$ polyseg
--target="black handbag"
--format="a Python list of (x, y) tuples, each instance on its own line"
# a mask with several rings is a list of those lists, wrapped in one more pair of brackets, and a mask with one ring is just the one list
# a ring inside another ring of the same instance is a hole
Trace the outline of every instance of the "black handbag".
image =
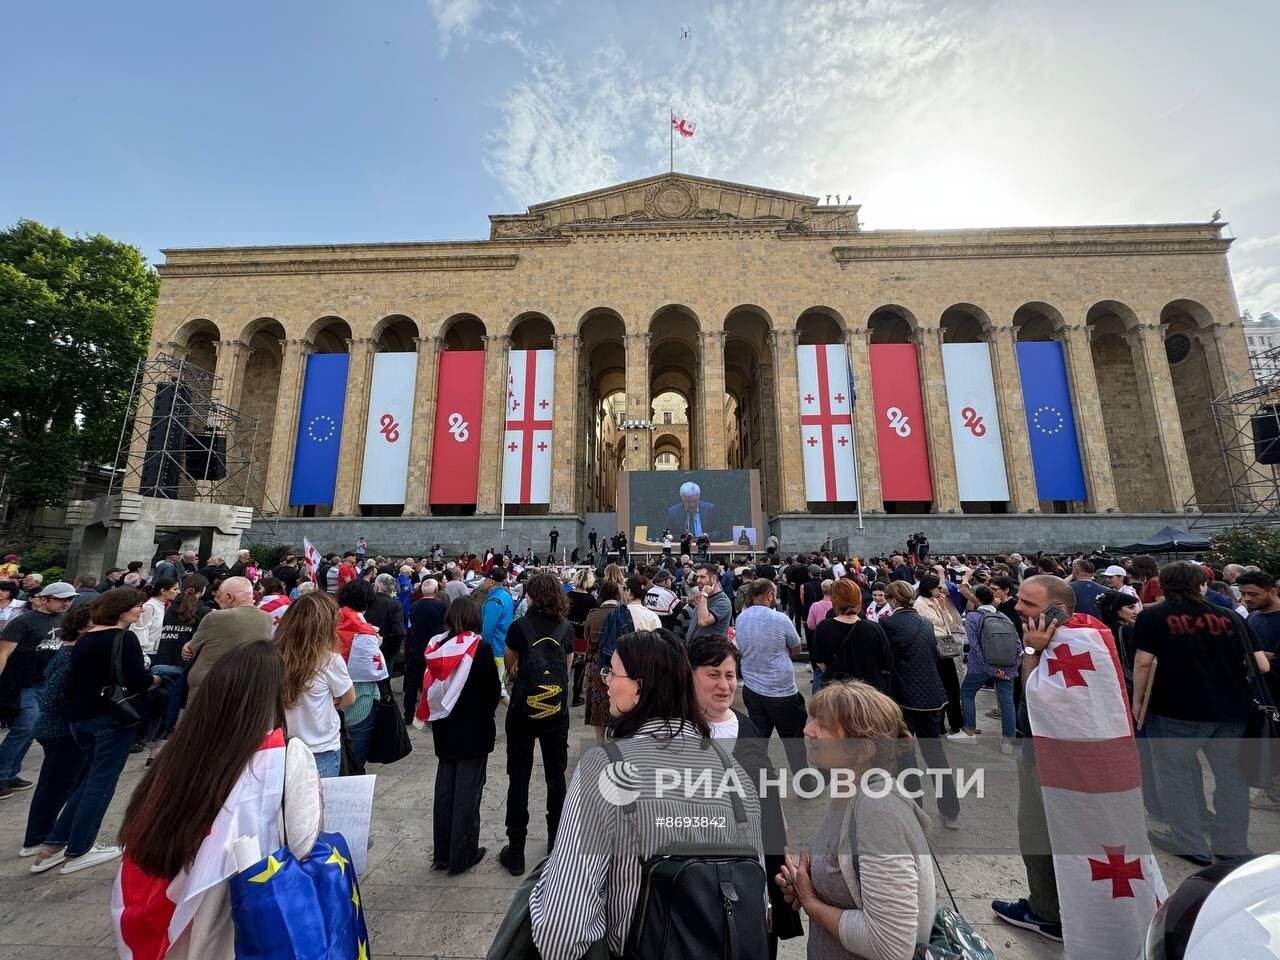
[[(1253, 683), (1253, 695), (1250, 712), (1246, 723), (1240, 758), (1242, 774), (1250, 786), (1269, 789), (1275, 779), (1280, 776), (1280, 713), (1270, 696), (1265, 679), (1259, 671), (1252, 651), (1245, 641), (1246, 660)], [(1248, 635), (1245, 630), (1241, 634), (1242, 640)]]
[(132, 695), (123, 683), (122, 654), (125, 630), (118, 630), (113, 642), (112, 655), (112, 684), (102, 688), (102, 696), (109, 701), (109, 715), (113, 726), (121, 728), (135, 726), (151, 718), (153, 699), (149, 696), (150, 690)]
[(402, 759), (413, 751), (402, 713), (396, 703), (388, 682), (384, 681), (380, 685), (380, 697), (374, 705), (374, 726), (369, 743), (368, 762), (388, 764)]

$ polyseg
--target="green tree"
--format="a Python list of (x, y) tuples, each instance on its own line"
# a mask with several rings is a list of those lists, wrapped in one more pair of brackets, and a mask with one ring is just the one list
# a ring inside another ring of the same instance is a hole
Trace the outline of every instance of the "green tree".
[(138, 362), (147, 351), (160, 281), (136, 247), (98, 235), (73, 237), (28, 219), (0, 232), (0, 326), (8, 335), (0, 356), (0, 460), (6, 476), (6, 490), (22, 516), (41, 506), (64, 504), (80, 464), (113, 462)]
[(1280, 529), (1271, 526), (1251, 525), (1225, 529), (1212, 536), (1209, 559), (1219, 573), (1227, 563), (1253, 564), (1274, 575), (1280, 572)]

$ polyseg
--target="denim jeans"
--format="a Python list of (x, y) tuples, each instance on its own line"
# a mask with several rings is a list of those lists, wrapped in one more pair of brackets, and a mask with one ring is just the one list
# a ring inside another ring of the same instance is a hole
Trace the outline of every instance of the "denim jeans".
[(165, 700), (165, 710), (153, 719), (148, 726), (146, 741), (155, 741), (173, 730), (176, 725), (185, 689), (185, 670), (177, 666), (160, 664), (151, 666), (150, 671), (152, 676), (167, 678), (167, 683), (164, 688)]
[(83, 779), (85, 771), (85, 757), (73, 736), (41, 739), (44, 757), (32, 796), (23, 843), (26, 848), (45, 843), (62, 808)]
[(1002, 680), (970, 669), (966, 674), (960, 689), (960, 699), (962, 708), (964, 727), (971, 730), (977, 728), (975, 699), (977, 691), (981, 689), (989, 682), (994, 684), (1000, 711), (1001, 731), (1004, 738), (1011, 740), (1015, 737), (1015, 720), (1013, 700), (1013, 679)]
[[(1224, 857), (1239, 856), (1246, 853), (1249, 815), (1249, 789), (1240, 768), (1241, 742), (1245, 727), (1244, 722), (1188, 721), (1152, 714), (1146, 723), (1160, 805), (1177, 843), (1185, 853)], [(1213, 808), (1215, 813), (1208, 840), (1204, 836), (1200, 814), (1189, 772), (1199, 765), (1198, 754), (1202, 749), (1214, 775)]]
[(71, 723), (72, 733), (88, 764), (88, 770), (84, 778), (68, 799), (45, 842), (51, 845), (65, 845), (67, 857), (81, 856), (94, 845), (102, 820), (113, 797), (117, 783), (137, 734), (136, 727), (115, 727), (107, 716)]
[(374, 709), (361, 721), (348, 727), (351, 743), (352, 751), (358, 761), (362, 765), (367, 762), (370, 742), (375, 724), (376, 709)]
[(339, 776), (341, 763), (341, 749), (314, 753), (318, 776), (322, 778), (335, 778)]
[(33, 730), (40, 713), (39, 706), (39, 698), (43, 691), (43, 683), (20, 690), (20, 711), (10, 724), (4, 740), (0, 745), (0, 785), (4, 785), (18, 776), (24, 759), (34, 738)]
[(823, 687), (823, 671), (817, 664), (811, 662), (812, 675), (811, 682), (811, 693), (815, 694)]

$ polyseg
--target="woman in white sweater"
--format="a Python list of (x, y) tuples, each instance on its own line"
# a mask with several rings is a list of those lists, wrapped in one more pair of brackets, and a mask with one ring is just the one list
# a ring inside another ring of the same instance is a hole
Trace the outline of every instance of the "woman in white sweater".
[(898, 789), (892, 775), (898, 752), (909, 748), (911, 736), (894, 701), (863, 682), (837, 682), (823, 688), (809, 701), (809, 721), (804, 730), (812, 764), (823, 769), (852, 771), (857, 788), (853, 798), (834, 798), (808, 853), (796, 860), (788, 853), (778, 880), (790, 902), (804, 911), (809, 919), (808, 960), (911, 960), (917, 943), (928, 940), (937, 908), (933, 863), (925, 837), (929, 817)]

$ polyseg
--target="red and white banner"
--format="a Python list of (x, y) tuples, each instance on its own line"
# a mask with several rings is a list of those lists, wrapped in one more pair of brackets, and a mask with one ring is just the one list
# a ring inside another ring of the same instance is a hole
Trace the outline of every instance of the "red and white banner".
[(277, 729), (266, 738), (230, 791), (190, 866), (172, 879), (148, 875), (130, 860), (127, 849), (114, 884), (112, 895), (112, 914), (116, 931), (118, 955), (123, 960), (159, 960), (169, 954), (193, 958), (230, 956), (234, 951), (231, 923), (193, 923), (206, 893), (237, 872), (233, 844), (239, 837), (256, 836), (263, 851), (275, 851), (281, 844), (277, 820), (281, 808), (285, 775), (285, 740), (283, 730)]
[(1008, 501), (1009, 493), (989, 348), (986, 343), (951, 343), (942, 345), (942, 350), (953, 450), (957, 472), (959, 499), (963, 501)]
[(417, 354), (411, 352), (377, 353), (373, 359), (359, 504), (405, 504), (416, 379)]
[(477, 500), (484, 384), (485, 351), (449, 351), (440, 353), (438, 372), (436, 410), (433, 436), (431, 472), (428, 499), (430, 504), (475, 504)]
[(476, 652), (482, 638), (479, 634), (467, 632), (453, 637), (442, 634), (432, 638), (425, 657), (426, 671), (424, 678), (426, 689), (415, 710), (415, 725), (420, 729), (426, 723), (447, 717), (456, 703), (467, 681)]
[(306, 572), (312, 583), (316, 583), (320, 561), (320, 556), (317, 549), (308, 539), (304, 537), (303, 542), (303, 556)]
[(1140, 958), (1150, 920), (1167, 893), (1159, 867), (1149, 848), (1141, 790), (1141, 774), (1122, 671), (1112, 635), (1103, 623), (1087, 615), (1075, 615), (1055, 632), (1034, 672), (1027, 679), (1025, 692), (1056, 875), (1067, 958)]
[(502, 490), (504, 503), (535, 504), (550, 503), (551, 451), (553, 424), (553, 395), (555, 350), (511, 350), (508, 380), (506, 426), (503, 455), (503, 475)]
[(683, 137), (688, 138), (694, 137), (695, 133), (695, 125), (686, 118), (679, 118), (673, 113), (671, 119), (672, 128)]
[(933, 499), (919, 376), (916, 345), (909, 344), (872, 344), (869, 350), (883, 500), (890, 501), (929, 501)]
[(806, 499), (810, 501), (851, 501), (859, 499), (851, 416), (852, 412), (846, 344), (822, 344), (797, 346), (799, 402)]

